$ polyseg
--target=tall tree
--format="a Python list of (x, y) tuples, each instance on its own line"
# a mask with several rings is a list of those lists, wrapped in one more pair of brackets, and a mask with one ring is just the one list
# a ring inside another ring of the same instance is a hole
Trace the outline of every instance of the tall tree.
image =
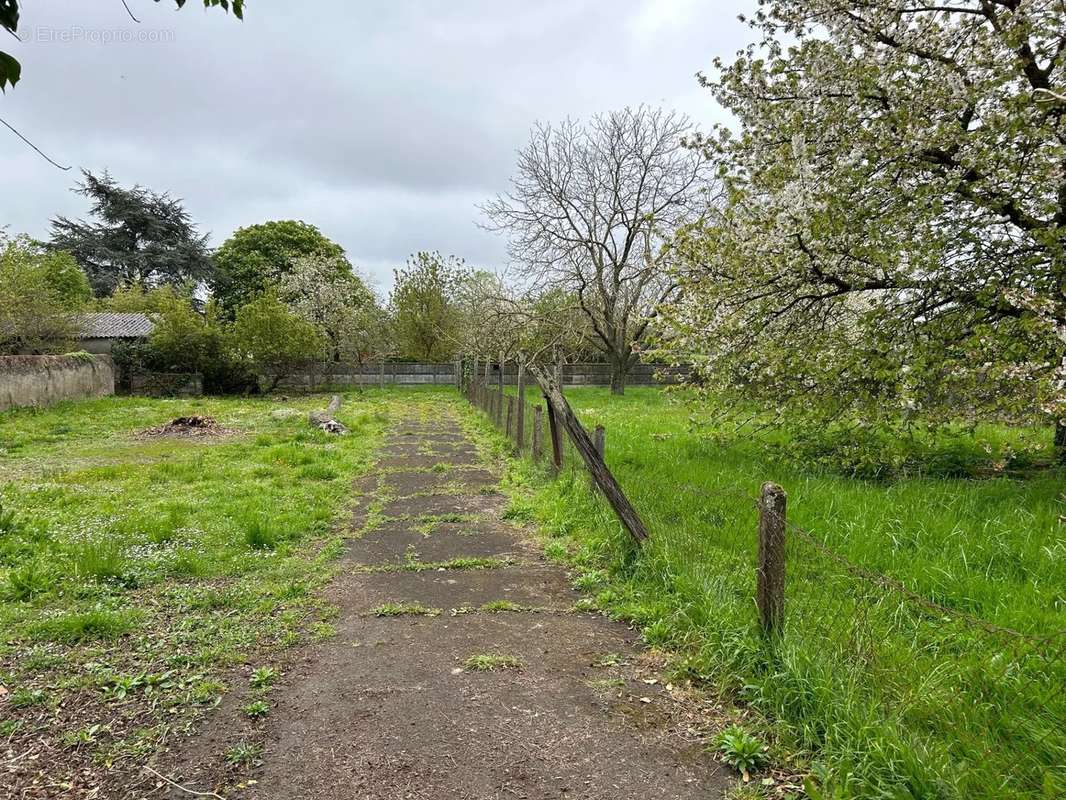
[(351, 275), (351, 265), (345, 257), (343, 248), (323, 235), (317, 227), (303, 221), (286, 220), (265, 222), (239, 229), (219, 247), (214, 256), (218, 271), (212, 287), (215, 297), (231, 315), (238, 308), (268, 290), (276, 288), (283, 277), (291, 272), (295, 260), (304, 257), (318, 257), (333, 265), (338, 276)]
[(382, 343), (374, 340), (382, 334), (383, 313), (374, 294), (363, 279), (349, 268), (346, 260), (335, 257), (314, 255), (294, 259), (290, 272), (281, 278), (278, 289), (279, 297), (298, 315), (316, 327), (328, 342), (328, 356), (334, 360), (360, 364), (373, 354), (380, 353)]
[(69, 348), (77, 329), (77, 313), (84, 307), (90, 296), (88, 281), (72, 257), (66, 253), (45, 250), (25, 236), (7, 239), (0, 232), (0, 354), (61, 352)]
[(409, 259), (406, 268), (395, 270), (395, 284), (390, 300), (390, 304), (398, 349), (403, 357), (425, 362), (447, 361), (455, 354), (460, 337), (460, 315), (456, 297), (460, 281), (467, 271), (463, 261), (453, 256), (444, 259), (439, 253), (422, 251)]
[(143, 288), (207, 280), (213, 274), (213, 265), (208, 252), (206, 235), (200, 235), (180, 200), (136, 186), (123, 188), (106, 172), (100, 177), (83, 170), (84, 179), (73, 191), (92, 200), (91, 213), (98, 222), (74, 221), (61, 216), (52, 221), (51, 248), (71, 253), (84, 270), (97, 296), (108, 296), (121, 286), (135, 284)]
[(495, 230), (508, 234), (511, 258), (521, 267), (535, 295), (555, 288), (573, 296), (586, 319), (596, 347), (612, 366), (612, 392), (622, 394), (629, 371), (638, 359), (636, 348), (643, 341), (659, 304), (672, 296), (677, 283), (665, 272), (661, 244), (683, 223), (703, 214), (709, 200), (709, 166), (705, 160), (684, 146), (683, 138), (693, 132), (690, 121), (682, 115), (642, 106), (595, 117), (585, 125), (570, 120), (558, 126), (537, 126), (521, 152), (511, 190), (482, 207)]
[[(4, 91), (7, 86), (14, 86), (19, 80), (21, 76), (21, 66), (17, 59), (7, 53), (0, 51), (0, 91)], [(0, 27), (16, 37), (20, 20), (20, 0), (0, 0)], [(208, 8), (219, 7), (226, 11), (232, 10), (233, 14), (239, 19), (243, 19), (245, 0), (204, 0), (204, 6)], [(179, 9), (186, 5), (187, 0), (173, 0)]]
[(1066, 10), (1058, 0), (963, 0), (934, 4), (908, 0), (766, 0), (752, 24), (761, 39), (704, 81), (739, 124), (739, 136), (722, 129), (702, 144), (725, 173), (731, 200), (723, 221), (689, 230), (678, 242), (686, 296), (670, 313), (673, 352), (702, 362), (709, 377), (791, 413), (859, 416), (866, 421), (915, 410), (923, 420), (1044, 413), (1059, 421), (1059, 440), (1066, 452), (1066, 49)]

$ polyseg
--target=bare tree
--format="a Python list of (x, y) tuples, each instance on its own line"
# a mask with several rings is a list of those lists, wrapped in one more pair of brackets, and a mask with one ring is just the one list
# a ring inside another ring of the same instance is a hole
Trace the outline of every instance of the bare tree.
[(612, 393), (621, 394), (657, 307), (674, 293), (676, 286), (663, 265), (663, 244), (680, 225), (698, 219), (710, 205), (710, 165), (682, 143), (694, 129), (686, 116), (642, 106), (593, 117), (586, 125), (570, 120), (557, 126), (538, 125), (520, 154), (510, 193), (500, 195), (482, 207), (490, 222), (488, 229), (508, 234), (510, 256), (531, 293), (560, 290), (574, 297), (587, 322), (589, 342), (603, 354), (612, 367)]

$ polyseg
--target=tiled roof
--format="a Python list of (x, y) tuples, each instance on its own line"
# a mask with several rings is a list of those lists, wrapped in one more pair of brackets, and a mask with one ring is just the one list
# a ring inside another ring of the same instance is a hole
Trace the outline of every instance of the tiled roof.
[(79, 339), (134, 338), (146, 337), (152, 332), (154, 325), (147, 315), (140, 313), (85, 313), (80, 319)]

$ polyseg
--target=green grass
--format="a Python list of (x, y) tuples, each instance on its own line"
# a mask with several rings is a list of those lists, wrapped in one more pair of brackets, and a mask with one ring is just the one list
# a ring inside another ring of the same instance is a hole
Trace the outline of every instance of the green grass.
[(505, 670), (519, 670), (525, 665), (520, 658), (510, 655), (495, 653), (487, 653), (483, 654), (473, 654), (463, 661), (463, 669), (479, 672)]
[[(567, 392), (586, 427), (606, 426), (608, 464), (651, 531), (651, 539), (640, 553), (631, 545), (613, 514), (568, 453), (569, 464), (555, 480), (526, 462), (515, 462), (511, 470), (512, 516), (539, 520), (552, 555), (577, 567), (576, 584), (609, 613), (638, 623), (647, 642), (673, 650), (678, 672), (717, 687), (763, 715), (769, 730), (819, 776), (824, 796), (906, 798), (1044, 798), (1066, 793), (1066, 638), (1033, 644), (1066, 629), (1066, 531), (1061, 522), (1064, 470), (1003, 471), (988, 479), (924, 476), (912, 463), (892, 480), (863, 480), (831, 468), (830, 461), (806, 462), (791, 456), (787, 432), (765, 438), (731, 435), (733, 419), (717, 428), (692, 428), (691, 408), (659, 390), (635, 389), (618, 399), (599, 389)], [(781, 638), (766, 641), (757, 630), (754, 606), (756, 527), (754, 501), (762, 481), (781, 483), (789, 493), (788, 520), (811, 534), (813, 543), (789, 532), (786, 626)], [(1031, 432), (989, 428), (945, 444), (951, 456), (937, 460), (936, 441), (923, 446), (933, 462), (962, 464), (986, 442), (999, 449)], [(934, 605), (919, 605), (894, 589), (856, 576), (818, 547), (819, 542), (870, 572), (884, 574)], [(1024, 635), (993, 634), (962, 619), (968, 614)], [(967, 473), (937, 467), (936, 474)]]
[[(325, 636), (330, 610), (317, 591), (330, 579), (339, 550), (332, 530), (348, 520), (352, 480), (369, 469), (389, 415), (407, 402), (402, 394), (367, 392), (350, 394), (339, 416), (353, 433), (335, 438), (307, 426), (307, 411), (325, 405), (321, 396), (296, 399), (171, 399), (111, 398), (0, 413), (0, 683), (17, 690), (19, 702), (4, 712), (14, 736), (48, 736), (106, 762), (96, 723), (108, 725), (107, 748), (137, 734), (151, 714), (163, 732), (185, 713), (219, 700), (228, 672), (253, 656), (268, 662), (274, 649)], [(138, 438), (137, 432), (187, 414), (209, 414), (237, 435), (215, 440)], [(34, 708), (25, 701), (44, 689), (56, 712), (46, 725), (30, 720)], [(42, 764), (60, 781), (67, 766)], [(67, 708), (78, 709), (78, 723), (64, 725)], [(272, 669), (257, 676), (266, 687), (277, 674)], [(151, 752), (153, 742), (137, 740), (136, 752)]]

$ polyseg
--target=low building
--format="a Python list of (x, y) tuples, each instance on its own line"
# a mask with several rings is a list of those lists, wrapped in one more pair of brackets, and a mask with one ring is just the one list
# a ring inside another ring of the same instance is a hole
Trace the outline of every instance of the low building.
[(123, 341), (145, 341), (154, 329), (154, 324), (146, 314), (138, 312), (100, 312), (83, 314), (79, 319), (79, 329), (77, 336), (79, 349), (96, 354), (111, 354), (116, 343)]

